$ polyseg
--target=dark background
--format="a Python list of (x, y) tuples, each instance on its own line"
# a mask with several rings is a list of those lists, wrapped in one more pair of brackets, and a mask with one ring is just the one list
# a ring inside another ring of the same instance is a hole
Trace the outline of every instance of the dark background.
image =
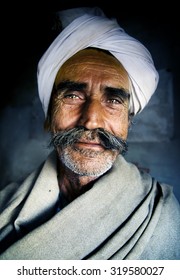
[[(152, 175), (156, 176), (167, 183), (174, 185), (176, 195), (180, 198), (180, 188), (179, 184), (180, 176), (180, 164), (179, 160), (180, 150), (180, 127), (179, 123), (180, 115), (180, 75), (179, 66), (180, 62), (179, 23), (178, 7), (173, 2), (169, 3), (164, 3), (157, 7), (157, 2), (133, 2), (109, 1), (109, 3), (104, 1), (48, 1), (38, 2), (26, 1), (18, 4), (18, 2), (6, 4), (1, 11), (4, 19), (1, 25), (1, 73), (2, 77), (1, 81), (0, 108), (0, 136), (0, 165), (1, 187), (3, 187), (12, 180), (20, 180), (40, 163), (44, 158), (44, 154), (37, 159), (32, 153), (36, 154), (35, 146), (32, 145), (30, 150), (19, 149), (18, 157), (15, 151), (17, 146), (25, 146), (27, 143), (22, 136), (28, 128), (29, 118), (26, 125), (26, 114), (30, 114), (28, 105), (37, 93), (36, 84), (36, 69), (38, 61), (46, 49), (56, 36), (57, 32), (52, 28), (54, 24), (54, 13), (59, 10), (76, 7), (87, 6), (100, 6), (108, 16), (116, 17), (121, 26), (131, 35), (140, 40), (150, 51), (153, 57), (157, 70), (164, 69), (171, 72), (173, 77), (173, 99), (174, 113), (173, 133), (168, 142), (161, 142), (161, 138), (158, 143), (144, 143), (143, 150), (151, 150), (151, 155), (141, 155), (149, 157), (149, 161), (144, 162), (140, 157), (139, 161), (146, 167), (152, 169)], [(27, 137), (31, 138), (39, 137), (39, 143), (43, 139), (38, 136), (38, 127), (35, 123), (39, 117), (42, 120), (43, 116), (40, 105), (36, 104), (39, 108), (38, 113), (30, 124), (34, 134)], [(27, 151), (30, 153), (25, 165), (21, 163), (23, 156)], [(142, 149), (142, 144), (132, 144), (133, 148), (137, 150), (137, 159), (139, 149)], [(18, 120), (17, 113), (17, 108), (24, 109), (24, 118), (22, 112)], [(158, 165), (154, 167), (153, 163), (155, 157), (159, 158)], [(34, 160), (29, 160), (30, 156)]]

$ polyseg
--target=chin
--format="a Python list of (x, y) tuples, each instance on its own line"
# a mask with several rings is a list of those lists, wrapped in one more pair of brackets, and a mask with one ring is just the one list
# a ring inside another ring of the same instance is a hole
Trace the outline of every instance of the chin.
[(92, 153), (85, 151), (81, 152), (73, 149), (65, 148), (61, 153), (59, 156), (60, 157), (60, 161), (69, 169), (73, 172), (80, 175), (81, 176), (100, 176), (107, 172), (112, 166), (117, 157), (117, 153), (114, 152), (109, 150), (102, 153), (92, 152)]

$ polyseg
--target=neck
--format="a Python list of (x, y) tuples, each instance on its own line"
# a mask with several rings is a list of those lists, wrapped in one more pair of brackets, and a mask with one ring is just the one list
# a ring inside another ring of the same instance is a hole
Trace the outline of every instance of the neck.
[(92, 187), (97, 177), (91, 176), (80, 176), (80, 175), (73, 172), (69, 169), (60, 163), (58, 165), (58, 181), (60, 190), (62, 194), (69, 203), (79, 196), (84, 193)]

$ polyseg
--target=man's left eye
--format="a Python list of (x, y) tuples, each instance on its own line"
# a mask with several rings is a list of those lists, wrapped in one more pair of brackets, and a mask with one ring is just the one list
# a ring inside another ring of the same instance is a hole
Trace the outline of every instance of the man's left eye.
[(113, 104), (121, 104), (120, 100), (116, 99), (108, 99), (108, 101), (106, 102)]

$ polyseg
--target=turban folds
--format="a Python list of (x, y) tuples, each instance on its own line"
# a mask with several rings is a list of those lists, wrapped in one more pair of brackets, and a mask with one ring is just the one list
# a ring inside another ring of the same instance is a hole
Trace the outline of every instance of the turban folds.
[[(89, 47), (93, 47), (103, 49), (108, 51), (119, 60), (126, 70), (130, 79), (130, 112), (136, 114), (142, 111), (157, 88), (159, 77), (150, 53), (145, 46), (136, 39), (126, 33), (123, 28), (120, 27), (116, 19), (111, 19), (106, 17), (101, 10), (90, 8), (85, 9), (85, 13), (81, 16), (82, 8), (76, 8), (65, 11), (59, 13), (60, 17), (65, 17), (66, 21), (66, 25), (60, 34), (55, 39), (41, 58), (38, 64), (37, 78), (38, 80), (38, 90), (40, 99), (46, 117), (53, 86), (56, 76), (61, 66), (73, 55), (79, 51)], [(73, 20), (70, 15), (68, 18), (69, 11), (73, 12)]]

